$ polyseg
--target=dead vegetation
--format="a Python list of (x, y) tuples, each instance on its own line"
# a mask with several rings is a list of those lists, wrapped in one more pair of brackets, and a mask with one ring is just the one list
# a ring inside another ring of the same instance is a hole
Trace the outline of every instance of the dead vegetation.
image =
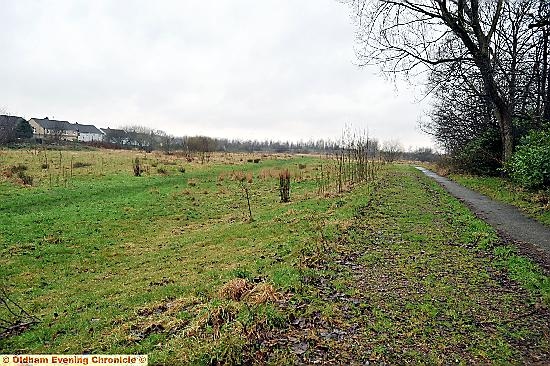
[(224, 285), (220, 288), (219, 292), (219, 296), (224, 299), (239, 301), (252, 289), (252, 284), (248, 283), (245, 279), (241, 278), (235, 278)]
[(219, 296), (223, 299), (237, 301), (243, 301), (248, 304), (253, 305), (258, 305), (273, 302), (281, 301), (284, 297), (283, 295), (276, 290), (272, 284), (264, 282), (259, 283), (255, 285), (242, 278), (234, 278), (219, 289)]
[(0, 287), (0, 340), (23, 332), (30, 327), (39, 322), (39, 319), (29, 313), (16, 301), (10, 296), (7, 289), (3, 287)]

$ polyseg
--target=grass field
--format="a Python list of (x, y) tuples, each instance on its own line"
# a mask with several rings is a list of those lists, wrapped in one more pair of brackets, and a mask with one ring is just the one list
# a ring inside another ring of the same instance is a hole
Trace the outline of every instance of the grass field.
[[(27, 175), (34, 176), (33, 187), (22, 186), (16, 177), (5, 178), (1, 183), (0, 223), (1, 255), (0, 276), (15, 300), (41, 319), (40, 324), (19, 335), (0, 341), (1, 351), (45, 353), (120, 352), (150, 352), (153, 364), (167, 358), (191, 361), (211, 352), (212, 345), (195, 336), (185, 336), (168, 347), (160, 347), (173, 332), (194, 333), (214, 332), (206, 317), (217, 305), (219, 288), (234, 277), (245, 277), (253, 281), (275, 285), (278, 291), (289, 291), (299, 286), (298, 251), (316, 238), (325, 219), (338, 220), (332, 213), (340, 198), (318, 198), (315, 180), (316, 158), (275, 156), (217, 155), (206, 165), (173, 156), (113, 151), (1, 151), (2, 172), (17, 164), (27, 165)], [(279, 203), (277, 171), (289, 168), (294, 176), (290, 204)], [(234, 172), (249, 174), (253, 222), (248, 222), (248, 211), (240, 183), (231, 178)], [(137, 155), (148, 172), (141, 177), (133, 177), (132, 163)], [(71, 160), (88, 166), (70, 169)], [(171, 311), (160, 312), (156, 309), (169, 306)], [(252, 158), (261, 159), (260, 163), (247, 163)], [(157, 173), (160, 166), (167, 172)], [(272, 310), (261, 309), (266, 315)]]
[[(317, 363), (364, 365), (368, 362), (392, 364), (529, 364), (547, 361), (550, 350), (550, 278), (526, 258), (518, 256), (514, 247), (500, 241), (490, 227), (478, 219), (457, 200), (451, 197), (439, 186), (412, 167), (394, 165), (383, 171), (368, 203), (357, 205), (352, 222), (335, 243), (329, 240), (332, 255), (311, 266), (315, 274), (307, 282), (311, 284), (309, 304), (316, 303), (320, 313), (295, 315), (300, 322), (282, 333), (299, 345), (307, 345), (307, 351), (299, 356), (300, 361), (310, 364)], [(299, 348), (295, 343), (282, 342), (282, 346)], [(274, 339), (285, 338), (279, 334)]]
[[(316, 157), (217, 154), (205, 165), (181, 156), (115, 151), (0, 151), (0, 272), (0, 277), (10, 296), (41, 322), (0, 341), (0, 353), (148, 353), (151, 365), (271, 363), (276, 365), (327, 359), (337, 355), (340, 361), (398, 361), (447, 363), (532, 361), (550, 352), (548, 325), (539, 318), (548, 314), (550, 282), (533, 263), (515, 254), (514, 248), (500, 246), (494, 232), (429, 180), (408, 166), (384, 166), (377, 180), (342, 194), (318, 194), (318, 166), (324, 161)], [(293, 177), (290, 204), (279, 203), (278, 172), (290, 168)], [(27, 186), (10, 170), (18, 164), (26, 165), (25, 173), (33, 177), (33, 186)], [(243, 176), (251, 194), (252, 222), (238, 176)], [(132, 162), (139, 157), (146, 173), (141, 177), (132, 176)], [(0, 319), (11, 316), (0, 306)]]

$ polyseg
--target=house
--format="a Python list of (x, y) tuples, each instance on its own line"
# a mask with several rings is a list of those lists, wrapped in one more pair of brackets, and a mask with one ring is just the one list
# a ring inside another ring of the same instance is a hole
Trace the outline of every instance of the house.
[(108, 143), (114, 144), (119, 146), (130, 145), (130, 137), (128, 133), (124, 130), (120, 129), (102, 128), (101, 129), (104, 134), (104, 141)]
[(77, 140), (81, 142), (103, 141), (105, 134), (101, 130), (97, 128), (93, 125), (87, 125), (76, 123), (72, 127), (76, 129), (77, 133)]
[(78, 140), (78, 132), (71, 123), (65, 121), (51, 120), (47, 118), (42, 119), (36, 118), (30, 118), (29, 123), (33, 129), (33, 133), (35, 138), (55, 140), (76, 141)]
[(34, 137), (51, 140), (77, 141), (82, 142), (103, 141), (104, 137), (104, 133), (93, 125), (89, 125), (76, 123), (75, 124), (65, 121), (59, 121), (46, 118), (42, 119), (36, 118), (30, 118), (29, 123), (33, 129)]
[(17, 130), (18, 126), (22, 123), (26, 123), (26, 120), (21, 117), (15, 116), (4, 115), (0, 115), (0, 143), (5, 143), (9, 142), (14, 141), (18, 138), (18, 134)]

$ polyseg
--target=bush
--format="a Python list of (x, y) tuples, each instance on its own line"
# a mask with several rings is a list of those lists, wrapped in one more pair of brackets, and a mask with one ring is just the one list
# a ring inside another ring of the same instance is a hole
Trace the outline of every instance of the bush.
[(32, 185), (33, 183), (33, 177), (25, 173), (25, 171), (18, 171), (17, 175), (18, 177), (24, 185)]
[(462, 173), (470, 173), (478, 175), (497, 175), (501, 167), (501, 155), (502, 151), (500, 138), (497, 130), (489, 130), (468, 142), (460, 151), (453, 152), (450, 162), (453, 170)]
[(19, 164), (17, 165), (11, 166), (9, 170), (10, 170), (11, 173), (15, 174), (23, 172), (27, 170), (29, 168), (25, 165), (23, 164)]
[(520, 144), (510, 160), (507, 169), (511, 177), (514, 181), (527, 188), (533, 189), (546, 187), (550, 186), (550, 130), (544, 131), (533, 131), (521, 140)]

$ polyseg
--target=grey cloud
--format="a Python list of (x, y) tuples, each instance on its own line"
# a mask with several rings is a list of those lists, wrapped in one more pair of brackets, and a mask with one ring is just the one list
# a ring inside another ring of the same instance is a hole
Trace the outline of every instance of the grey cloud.
[(404, 88), (396, 95), (393, 85), (374, 74), (376, 69), (359, 69), (353, 64), (354, 30), (350, 23), (348, 9), (334, 0), (262, 1), (243, 0), (225, 1), (214, 0), (162, 1), (44, 1), (0, 1), (8, 25), (0, 37), (0, 46), (7, 57), (0, 65), (4, 86), (0, 92), (0, 106), (28, 117), (47, 116), (114, 127), (130, 123), (138, 123), (165, 130), (174, 134), (206, 134), (219, 137), (267, 138), (292, 140), (338, 136), (347, 122), (369, 130), (381, 140), (399, 137), (405, 145), (429, 145), (431, 140), (417, 131), (416, 123), (423, 106), (415, 103), (415, 92)]

